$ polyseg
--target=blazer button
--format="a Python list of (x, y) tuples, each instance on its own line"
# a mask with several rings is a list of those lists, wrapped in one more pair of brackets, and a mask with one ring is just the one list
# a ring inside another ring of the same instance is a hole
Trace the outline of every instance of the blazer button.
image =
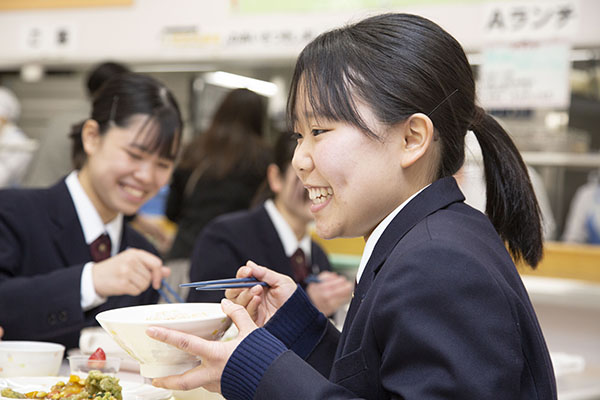
[(58, 315), (58, 320), (61, 322), (66, 322), (67, 320), (68, 314), (67, 312), (63, 310), (64, 311), (60, 311)]
[(48, 319), (47, 320), (49, 325), (56, 325), (57, 323), (57, 318), (56, 314), (52, 313), (48, 315)]

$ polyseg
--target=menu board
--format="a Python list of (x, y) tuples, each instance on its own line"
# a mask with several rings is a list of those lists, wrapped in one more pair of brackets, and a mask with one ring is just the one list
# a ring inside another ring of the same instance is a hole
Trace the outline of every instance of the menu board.
[(570, 99), (569, 73), (570, 69), (571, 42), (579, 25), (579, 8), (576, 0), (545, 0), (539, 1), (501, 2), (487, 3), (483, 10), (482, 26), (484, 37), (478, 87), (478, 97), (484, 107), (494, 109), (568, 108)]
[(481, 103), (485, 108), (496, 109), (548, 108), (568, 108), (570, 97), (569, 75), (570, 65), (570, 45), (566, 43), (540, 42), (523, 42), (510, 45), (489, 46), (483, 51), (478, 88), (478, 95)]

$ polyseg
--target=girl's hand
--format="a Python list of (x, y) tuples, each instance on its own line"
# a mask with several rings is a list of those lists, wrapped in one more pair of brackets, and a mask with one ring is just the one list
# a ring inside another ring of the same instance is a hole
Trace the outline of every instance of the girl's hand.
[(92, 272), (94, 287), (96, 292), (99, 296), (106, 297), (122, 295), (127, 295), (136, 296), (142, 293), (151, 285), (155, 289), (160, 288), (162, 279), (170, 275), (170, 268), (164, 267), (161, 259), (150, 252), (140, 249), (129, 248), (124, 251), (103, 261), (96, 263), (92, 266)]
[(335, 312), (343, 305), (350, 302), (354, 285), (344, 277), (334, 272), (324, 271), (319, 274), (319, 283), (311, 283), (305, 288), (308, 295), (315, 307), (325, 315), (330, 316)]
[(154, 386), (177, 390), (190, 390), (199, 387), (203, 387), (210, 391), (220, 393), (221, 391), (220, 381), (223, 371), (228, 360), (241, 341), (258, 327), (252, 320), (244, 308), (224, 298), (221, 303), (222, 309), (232, 320), (239, 330), (239, 334), (235, 339), (226, 342), (210, 341), (200, 338), (194, 335), (162, 327), (151, 327), (146, 330), (147, 335), (152, 338), (174, 346), (181, 350), (201, 358), (201, 365), (189, 370), (183, 374), (153, 379), (152, 383)]
[(255, 286), (245, 289), (228, 289), (225, 293), (225, 297), (244, 307), (258, 326), (263, 326), (291, 296), (297, 288), (297, 284), (289, 277), (285, 275), (277, 273), (267, 268), (258, 265), (252, 261), (248, 261), (246, 265), (240, 268), (237, 273), (236, 278), (243, 278), (253, 276), (260, 281), (266, 282), (270, 287), (259, 286)]

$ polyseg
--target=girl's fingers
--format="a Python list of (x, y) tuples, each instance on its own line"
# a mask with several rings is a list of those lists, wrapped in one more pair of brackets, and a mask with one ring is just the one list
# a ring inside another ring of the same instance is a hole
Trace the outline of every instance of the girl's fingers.
[(269, 269), (258, 265), (252, 261), (248, 261), (246, 265), (247, 267), (251, 268), (252, 274), (254, 277), (260, 281), (266, 282), (269, 286), (273, 288), (281, 286), (287, 283), (290, 283), (295, 286), (295, 284), (291, 278), (285, 275), (280, 274)]
[(246, 309), (248, 313), (252, 318), (255, 321), (255, 323), (258, 317), (258, 309), (262, 301), (261, 297), (257, 296), (254, 296), (246, 307)]
[(178, 390), (185, 390), (183, 391), (194, 389), (209, 383), (208, 379), (201, 379), (203, 374), (199, 367), (198, 367), (183, 373), (185, 374), (171, 376), (160, 378), (156, 378), (152, 380), (152, 386)]
[[(239, 268), (236, 274), (236, 278), (244, 278), (252, 276), (252, 269), (246, 266), (243, 266)], [(250, 262), (252, 261), (248, 261), (248, 263)]]
[(167, 328), (159, 327), (150, 327), (146, 330), (146, 334), (153, 339), (166, 343), (186, 352), (199, 356), (202, 358), (209, 354), (210, 354), (210, 342), (196, 336), (182, 332)]
[(257, 328), (257, 326), (252, 319), (248, 312), (243, 306), (236, 304), (231, 301), (227, 299), (223, 299), (221, 302), (222, 309), (232, 320), (237, 327), (240, 333), (246, 335), (253, 330)]

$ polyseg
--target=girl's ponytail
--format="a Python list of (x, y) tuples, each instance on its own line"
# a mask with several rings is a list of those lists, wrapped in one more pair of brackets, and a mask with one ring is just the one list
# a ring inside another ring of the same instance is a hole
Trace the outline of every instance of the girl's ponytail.
[(543, 245), (541, 214), (525, 164), (519, 152), (508, 134), (493, 117), (480, 107), (476, 106), (475, 114), (469, 129), (473, 131), (476, 136), (482, 151), (485, 172), (487, 196), (486, 213), (500, 236), (508, 244), (508, 248), (515, 260), (524, 259), (531, 267), (535, 268), (542, 257)]

